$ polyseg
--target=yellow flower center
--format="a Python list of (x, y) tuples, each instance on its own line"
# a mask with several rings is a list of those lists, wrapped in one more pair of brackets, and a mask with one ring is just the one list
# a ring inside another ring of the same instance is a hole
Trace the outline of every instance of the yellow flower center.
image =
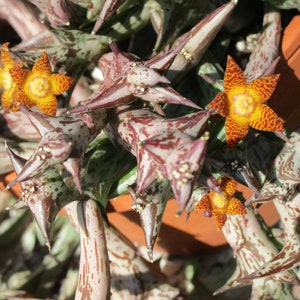
[(36, 97), (44, 97), (50, 93), (51, 92), (50, 88), (50, 84), (48, 78), (42, 77), (33, 77), (29, 82), (29, 84), (28, 85), (30, 94), (31, 94)]
[(226, 209), (228, 205), (228, 200), (225, 195), (215, 192), (211, 192), (210, 198), (213, 211), (214, 210), (226, 210)]
[(233, 104), (232, 102), (233, 107), (233, 111), (234, 113), (244, 117), (249, 117), (253, 112), (255, 108), (255, 101), (252, 96), (245, 92), (245, 93), (238, 94), (234, 96), (233, 97)]
[(3, 72), (2, 77), (2, 85), (4, 89), (8, 91), (9, 90), (12, 88), (13, 84), (13, 80), (9, 72), (8, 71), (4, 71), (6, 72)]

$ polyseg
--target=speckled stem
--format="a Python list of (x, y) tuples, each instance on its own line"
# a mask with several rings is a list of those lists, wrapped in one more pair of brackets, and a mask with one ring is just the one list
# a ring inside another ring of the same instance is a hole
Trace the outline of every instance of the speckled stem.
[(82, 202), (76, 201), (67, 206), (66, 210), (68, 215), (72, 222), (80, 233), (80, 244), (81, 250), (79, 271), (78, 284), (76, 291), (75, 300), (95, 300), (93, 299), (103, 300), (110, 299), (110, 276), (108, 252), (107, 248), (104, 228), (102, 216), (99, 208), (96, 202), (92, 200)]

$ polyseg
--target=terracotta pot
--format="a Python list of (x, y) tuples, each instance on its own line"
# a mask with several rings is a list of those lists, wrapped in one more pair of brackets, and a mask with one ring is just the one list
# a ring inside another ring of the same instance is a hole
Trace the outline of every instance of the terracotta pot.
[(16, 174), (15, 172), (11, 172), (9, 173), (4, 175), (0, 175), (0, 190), (5, 192), (17, 198), (20, 196), (21, 190), (19, 183), (11, 188), (12, 189), (6, 190), (6, 186), (12, 181), (16, 178)]
[(281, 57), (276, 69), (276, 72), (281, 74), (277, 87), (268, 103), (278, 114), (281, 117), (285, 120), (285, 124), (287, 128), (294, 129), (300, 126), (300, 100), (299, 102), (300, 94), (300, 41), (299, 37), (300, 19), (300, 15), (294, 17), (284, 31), (282, 41), (281, 51), (280, 55)]
[[(228, 246), (222, 232), (217, 231), (215, 222), (213, 218), (205, 218), (202, 211), (194, 211), (185, 223), (185, 216), (176, 217), (177, 204), (174, 199), (169, 199), (164, 216), (160, 234), (157, 240), (154, 250), (159, 253), (167, 253), (171, 255), (187, 255), (211, 252), (217, 250), (221, 247)], [(108, 217), (110, 222), (131, 241), (138, 246), (145, 246), (144, 234), (140, 224), (139, 215), (135, 212), (131, 210), (132, 199), (130, 195), (123, 195), (110, 200), (108, 210)], [(277, 212), (271, 203), (267, 203), (260, 208), (260, 212), (266, 221), (268, 225), (273, 225), (279, 218)], [(16, 175), (14, 171), (8, 174), (0, 176), (0, 189), (4, 190), (8, 183), (15, 179)], [(17, 198), (20, 196), (20, 185), (18, 184), (5, 192)], [(238, 190), (243, 192), (246, 199), (251, 195), (251, 191), (245, 187), (240, 185)], [(64, 214), (63, 209), (60, 215)]]
[[(177, 204), (174, 199), (170, 199), (167, 205), (166, 212), (163, 219), (163, 224), (158, 238), (154, 250), (160, 253), (167, 253), (173, 255), (188, 255), (215, 251), (222, 247), (226, 246), (226, 241), (223, 236), (222, 232), (216, 230), (215, 221), (211, 218), (205, 218), (202, 211), (194, 211), (186, 223), (184, 215), (180, 218), (176, 217)], [(145, 246), (144, 234), (140, 224), (139, 217), (137, 213), (131, 210), (132, 199), (130, 195), (124, 195), (110, 200), (108, 217), (110, 222), (117, 228), (130, 240), (138, 246)], [(278, 219), (278, 215), (272, 204), (266, 204), (261, 207), (260, 211), (270, 226)], [(8, 183), (15, 179), (16, 175), (14, 171), (10, 173), (0, 176), (0, 189), (4, 190)], [(18, 184), (5, 192), (17, 198), (20, 196), (20, 185)], [(239, 190), (244, 192), (245, 197), (249, 197), (252, 193), (246, 188), (239, 185)], [(63, 209), (60, 215), (64, 214)]]
[[(221, 247), (226, 247), (227, 243), (221, 231), (217, 231), (215, 220), (204, 216), (202, 211), (194, 211), (185, 223), (185, 216), (176, 217), (177, 204), (174, 199), (170, 199), (166, 208), (160, 233), (155, 246), (154, 251), (161, 253), (167, 253), (171, 255), (189, 255), (210, 252), (220, 250)], [(138, 213), (131, 210), (132, 199), (130, 195), (125, 195), (109, 200), (113, 210), (109, 214), (109, 221), (116, 227), (131, 241), (138, 246), (145, 246), (144, 234), (141, 227)], [(280, 218), (272, 203), (265, 203), (259, 210), (268, 225), (272, 225)], [(250, 190), (243, 186), (239, 186), (238, 190), (243, 192), (244, 196), (248, 197), (252, 194)]]

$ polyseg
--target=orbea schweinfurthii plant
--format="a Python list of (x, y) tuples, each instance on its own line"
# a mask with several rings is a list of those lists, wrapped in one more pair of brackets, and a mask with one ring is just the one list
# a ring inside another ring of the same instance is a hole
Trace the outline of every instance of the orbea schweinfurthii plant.
[[(3, 89), (2, 98), (3, 114), (15, 113), (28, 120), (26, 128), (14, 128), (13, 118), (6, 117), (7, 129), (26, 141), (35, 131), (39, 137), (35, 149), (26, 159), (15, 149), (10, 136), (6, 148), (17, 177), (6, 185), (8, 189), (17, 184), (21, 185), (20, 200), (9, 208), (28, 207), (37, 222), (47, 246), (51, 249), (53, 242), (52, 225), (63, 206), (68, 217), (80, 235), (81, 252), (76, 299), (108, 299), (111, 291), (122, 294), (126, 288), (131, 296), (136, 292), (136, 298), (159, 299), (174, 299), (179, 290), (156, 279), (155, 275), (140, 277), (149, 272), (143, 261), (136, 257), (132, 246), (125, 244), (107, 223), (105, 210), (111, 196), (129, 191), (133, 199), (132, 208), (139, 214), (144, 233), (149, 259), (153, 261), (153, 249), (160, 230), (168, 199), (174, 196), (178, 206), (178, 216), (186, 211), (188, 217), (196, 209), (203, 210), (206, 217), (215, 217), (217, 225), (216, 229), (223, 231), (237, 259), (237, 269), (227, 283), (215, 292), (252, 284), (252, 299), (263, 299), (271, 295), (276, 299), (293, 299), (288, 285), (298, 283), (298, 278), (293, 269), (297, 266), (299, 255), (298, 222), (299, 198), (296, 187), (299, 183), (299, 135), (296, 131), (286, 138), (283, 120), (265, 103), (276, 88), (279, 75), (272, 75), (277, 58), (280, 22), (277, 11), (266, 10), (264, 20), (266, 28), (249, 60), (244, 72), (228, 54), (222, 90), (213, 98), (206, 99), (206, 103), (185, 97), (177, 84), (192, 68), (201, 64), (200, 60), (234, 9), (237, 1), (231, 1), (217, 8), (180, 37), (175, 28), (171, 30), (163, 18), (180, 8), (177, 3), (164, 9), (158, 1), (144, 1), (138, 4), (130, 1), (105, 1), (101, 4), (90, 1), (60, 1), (50, 0), (46, 3), (31, 0), (44, 14), (47, 20), (41, 27), (42, 31), (8, 50), (9, 42), (2, 45), (1, 54), (0, 85)], [(122, 51), (118, 43), (136, 33), (151, 20), (157, 34), (156, 49), (147, 59)], [(273, 200), (280, 214), (285, 236), (281, 250), (270, 238), (265, 225), (250, 204)], [(102, 71), (103, 79), (95, 88), (83, 88), (80, 81), (86, 79), (83, 75), (90, 72), (93, 61)], [(133, 261), (130, 285), (117, 277), (126, 274), (117, 251), (121, 252), (126, 262)], [(244, 199), (238, 192), (238, 182), (247, 186), (255, 192), (251, 199)], [(73, 14), (80, 7), (88, 8), (86, 18), (80, 25)], [(151, 281), (151, 287), (139, 284), (140, 278)], [(26, 36), (16, 20), (14, 25), (22, 37)], [(164, 46), (166, 31), (174, 39)], [(182, 112), (171, 117), (174, 104)], [(183, 8), (193, 16), (195, 11), (187, 4)], [(30, 7), (23, 6), (24, 13), (35, 15)], [(89, 22), (93, 24), (90, 32), (81, 29)], [(166, 45), (169, 51), (158, 51)], [(207, 74), (202, 77), (214, 83)]]

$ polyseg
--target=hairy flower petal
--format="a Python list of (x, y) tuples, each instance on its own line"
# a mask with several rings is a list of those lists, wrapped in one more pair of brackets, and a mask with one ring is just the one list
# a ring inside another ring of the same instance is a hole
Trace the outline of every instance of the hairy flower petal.
[(9, 43), (7, 42), (3, 44), (1, 50), (1, 61), (4, 67), (8, 68), (13, 66), (14, 65), (14, 61), (10, 54), (8, 49)]
[(218, 231), (220, 231), (224, 225), (227, 219), (227, 218), (226, 214), (221, 214), (217, 213), (212, 215), (214, 216), (216, 222)]
[(51, 72), (51, 65), (46, 52), (43, 52), (39, 59), (38, 60), (34, 65), (32, 69), (32, 72), (40, 72), (50, 74)]
[(274, 111), (269, 107), (263, 104), (257, 109), (255, 111), (251, 116), (249, 121), (249, 125), (254, 128), (259, 130), (270, 131), (283, 131), (284, 127), (280, 119)]
[(209, 103), (208, 107), (217, 111), (221, 116), (226, 117), (228, 114), (227, 102), (226, 98), (226, 94), (222, 92), (219, 92), (213, 100)]
[(259, 78), (250, 82), (247, 87), (250, 93), (256, 95), (256, 101), (259, 102), (263, 103), (268, 100), (271, 96), (276, 87), (280, 74), (276, 74), (276, 75), (265, 77)]
[(4, 90), (2, 93), (2, 98), (1, 96), (2, 102), (2, 107), (5, 112), (7, 112), (11, 109), (13, 111), (17, 111), (19, 107), (14, 104), (13, 106), (12, 99), (12, 95), (14, 91), (12, 90), (6, 91), (8, 90)]
[(40, 110), (42, 112), (48, 115), (53, 116), (56, 114), (57, 108), (58, 106), (56, 97), (53, 95), (49, 94), (48, 96), (40, 99), (41, 100), (37, 102), (37, 106)]
[(51, 89), (54, 95), (59, 95), (66, 91), (70, 88), (74, 81), (74, 79), (70, 77), (64, 75), (58, 74), (52, 74), (50, 75)]
[(13, 80), (16, 84), (18, 86), (22, 86), (24, 83), (27, 76), (30, 72), (30, 70), (24, 69), (22, 69), (23, 63), (21, 64), (17, 64), (9, 71), (11, 76), (12, 76)]
[(247, 213), (245, 207), (241, 202), (239, 199), (232, 197), (230, 200), (226, 210), (226, 214), (235, 215), (242, 215)]
[(228, 195), (231, 196), (236, 192), (237, 184), (233, 179), (229, 177), (222, 178), (219, 183), (222, 190), (224, 192)]
[(243, 71), (233, 59), (232, 57), (228, 55), (226, 70), (224, 77), (224, 89), (225, 93), (229, 93), (233, 87), (238, 86), (246, 86), (246, 77)]
[(234, 118), (233, 116), (228, 116), (226, 119), (225, 124), (226, 132), (227, 144), (228, 148), (230, 148), (237, 144), (237, 143), (245, 137), (248, 131), (248, 127), (249, 127), (247, 120)]

